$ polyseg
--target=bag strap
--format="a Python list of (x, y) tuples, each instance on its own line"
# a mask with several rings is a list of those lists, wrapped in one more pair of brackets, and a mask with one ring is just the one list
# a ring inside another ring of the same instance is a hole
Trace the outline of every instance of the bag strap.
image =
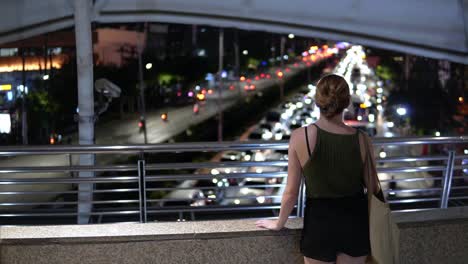
[[(373, 194), (376, 194), (382, 192), (382, 189), (380, 181), (377, 174), (376, 166), (375, 161), (370, 154), (373, 149), (371, 145), (370, 145), (366, 136), (363, 132), (359, 132), (362, 134), (364, 142), (364, 148), (366, 152), (365, 163), (364, 162), (365, 172), (365, 176), (367, 179), (367, 183), (369, 186), (366, 186), (368, 190), (367, 194), (368, 194), (369, 199)], [(369, 187), (370, 185), (371, 186), (373, 190), (375, 185), (377, 185), (378, 189), (371, 192)], [(383, 193), (381, 193), (380, 197), (383, 202), (384, 200)], [(373, 184), (375, 183), (375, 180), (377, 184)]]

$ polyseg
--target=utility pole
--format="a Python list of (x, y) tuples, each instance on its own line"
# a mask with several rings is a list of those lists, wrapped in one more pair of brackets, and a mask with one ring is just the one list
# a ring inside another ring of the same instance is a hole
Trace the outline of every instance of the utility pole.
[(218, 75), (217, 73), (218, 79), (218, 132), (218, 141), (221, 142), (223, 141), (223, 119), (222, 98), (222, 94), (223, 84), (222, 75), (223, 67), (224, 45), (224, 30), (221, 28), (219, 32), (219, 62)]
[(22, 92), (22, 106), (21, 104), (22, 109), (21, 113), (22, 125), (22, 141), (23, 145), (28, 145), (28, 133), (27, 120), (26, 101), (25, 103), (26, 97), (26, 80), (25, 63), (25, 59), (24, 48), (21, 49), (22, 63), (22, 83), (23, 87)]
[[(75, 28), (77, 67), (78, 95), (78, 103), (79, 111), (78, 115), (79, 129), (79, 145), (90, 145), (94, 144), (94, 106), (93, 83), (93, 56), (91, 24), (92, 0), (74, 0), (74, 12)], [(91, 215), (94, 184), (89, 183), (78, 183), (78, 209), (77, 224), (88, 224)], [(79, 161), (79, 166), (94, 166), (95, 162), (95, 154), (80, 154)], [(88, 178), (94, 176), (94, 172), (79, 172), (79, 178)]]
[[(306, 63), (307, 71), (307, 76), (308, 84), (312, 83), (311, 82), (311, 66), (310, 66), (307, 64)], [(309, 50), (311, 46), (310, 41), (311, 40), (307, 40), (306, 47), (307, 45), (307, 50)], [(308, 63), (310, 62), (306, 62)]]
[(240, 75), (240, 64), (239, 43), (238, 30), (236, 29), (234, 34), (234, 44), (235, 62), (235, 77), (238, 79), (236, 79), (238, 94), (240, 98), (241, 92), (241, 87), (239, 79)]
[(280, 54), (281, 60), (281, 72), (283, 72), (283, 76), (280, 80), (280, 101), (282, 102), (284, 99), (284, 80), (285, 76), (284, 67), (284, 56), (286, 39), (285, 36), (281, 36), (280, 45), (280, 50), (281, 56)]
[(144, 143), (146, 144), (148, 143), (147, 138), (147, 128), (146, 119), (145, 98), (145, 86), (143, 76), (143, 68), (142, 55), (144, 47), (144, 42), (146, 39), (147, 29), (147, 25), (145, 22), (144, 27), (143, 39), (138, 45), (138, 57), (139, 79), (140, 101), (140, 121), (143, 121)]

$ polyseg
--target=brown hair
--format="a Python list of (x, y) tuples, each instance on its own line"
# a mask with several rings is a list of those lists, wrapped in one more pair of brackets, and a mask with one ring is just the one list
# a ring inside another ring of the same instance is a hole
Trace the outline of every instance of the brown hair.
[(326, 117), (326, 118), (330, 118), (342, 112), (349, 105), (350, 101), (350, 96), (349, 87), (346, 81), (343, 77), (334, 74), (330, 74), (323, 77), (318, 81), (317, 86), (315, 98), (316, 104), (320, 109), (320, 113)]

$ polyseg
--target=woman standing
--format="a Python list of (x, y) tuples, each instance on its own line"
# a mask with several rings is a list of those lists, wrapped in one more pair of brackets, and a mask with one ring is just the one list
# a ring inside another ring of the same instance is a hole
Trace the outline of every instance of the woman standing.
[[(297, 200), (302, 174), (305, 178), (306, 192), (306, 204), (304, 222), (300, 246), (306, 264), (317, 263), (344, 263), (348, 264), (365, 263), (366, 258), (370, 253), (368, 209), (367, 197), (365, 193), (366, 180), (364, 176), (364, 164), (366, 152), (365, 145), (365, 139), (370, 144), (369, 137), (355, 129), (344, 124), (342, 117), (343, 111), (350, 103), (350, 94), (348, 85), (343, 77), (336, 75), (327, 75), (318, 81), (315, 99), (321, 113), (320, 119), (312, 125), (296, 129), (291, 136), (288, 153), (288, 172), (287, 185), (283, 195), (280, 213), (278, 220), (261, 220), (256, 222), (256, 226), (278, 231), (283, 228)], [(373, 183), (368, 189), (374, 193), (379, 191), (378, 185)]]

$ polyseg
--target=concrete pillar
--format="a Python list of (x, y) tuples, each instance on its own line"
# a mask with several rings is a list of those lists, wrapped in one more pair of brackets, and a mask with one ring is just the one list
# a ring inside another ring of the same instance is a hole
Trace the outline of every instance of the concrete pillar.
[[(94, 144), (94, 108), (93, 85), (93, 58), (92, 39), (91, 26), (92, 0), (74, 0), (74, 12), (75, 28), (76, 46), (77, 68), (78, 92), (79, 124), (79, 145), (90, 145)], [(85, 224), (89, 222), (90, 214), (92, 210), (92, 205), (94, 184), (79, 184), (78, 188), (79, 192), (78, 197), (78, 211), (77, 224)], [(79, 164), (84, 165), (93, 166), (95, 162), (95, 156), (92, 154), (84, 154), (79, 156)], [(79, 178), (94, 177), (94, 172), (79, 172)]]

